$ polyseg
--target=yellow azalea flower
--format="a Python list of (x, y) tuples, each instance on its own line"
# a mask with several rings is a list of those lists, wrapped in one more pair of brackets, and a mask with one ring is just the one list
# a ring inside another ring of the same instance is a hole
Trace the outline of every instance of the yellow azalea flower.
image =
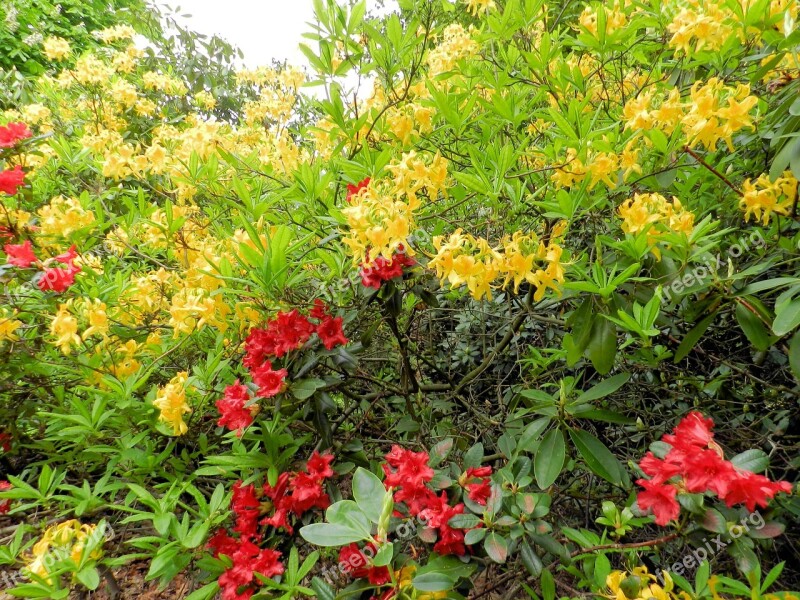
[(785, 171), (781, 177), (772, 182), (766, 174), (762, 174), (754, 183), (748, 178), (742, 186), (742, 195), (740, 199), (740, 208), (745, 211), (745, 221), (749, 221), (751, 216), (764, 225), (768, 225), (772, 214), (789, 215), (796, 198), (798, 183), (790, 171)]
[(0, 341), (6, 340), (11, 341), (16, 341), (20, 339), (15, 333), (23, 324), (22, 322), (14, 318), (14, 314), (4, 308), (0, 308)]
[(676, 600), (684, 596), (676, 596), (673, 590), (674, 584), (668, 572), (662, 571), (664, 582), (663, 586), (659, 585), (655, 576), (649, 573), (646, 566), (634, 567), (631, 572), (619, 571), (613, 571), (606, 577), (606, 586), (610, 592), (604, 597), (614, 600)]
[(479, 50), (479, 45), (472, 39), (471, 31), (465, 30), (460, 24), (454, 23), (446, 27), (442, 35), (442, 41), (435, 47), (430, 50), (426, 59), (430, 76), (435, 77), (441, 74), (453, 71), (460, 60), (474, 56)]
[(660, 251), (655, 245), (660, 234), (670, 231), (689, 235), (693, 231), (695, 214), (684, 208), (679, 200), (674, 196), (670, 202), (663, 196), (656, 193), (650, 194), (634, 194), (633, 198), (626, 199), (618, 209), (619, 216), (623, 219), (622, 228), (624, 232), (635, 235), (643, 232), (647, 232), (649, 243), (654, 246), (650, 251), (660, 260)]
[(183, 415), (192, 411), (186, 401), (186, 392), (185, 385), (188, 378), (188, 372), (181, 372), (174, 376), (166, 386), (159, 388), (153, 404), (160, 412), (159, 419), (172, 427), (174, 435), (183, 435), (188, 431), (188, 427), (183, 419)]
[(85, 318), (90, 326), (83, 332), (81, 338), (85, 340), (93, 335), (99, 335), (104, 337), (108, 334), (109, 326), (109, 321), (106, 312), (107, 308), (106, 304), (97, 299), (85, 301), (82, 306)]
[[(82, 524), (76, 520), (69, 520), (48, 528), (34, 546), (25, 566), (26, 571), (50, 581), (50, 569), (58, 565), (59, 560), (68, 558), (77, 564), (81, 561), (88, 541), (97, 533), (97, 527), (93, 524)], [(99, 542), (89, 557), (96, 560), (103, 556), (101, 538), (94, 542)]]
[(55, 345), (66, 355), (70, 354), (73, 346), (78, 346), (81, 342), (81, 338), (77, 335), (78, 329), (78, 320), (68, 312), (68, 304), (61, 303), (59, 307), (58, 311), (51, 323), (50, 330), (51, 335), (57, 338), (52, 343)]
[(481, 15), (488, 10), (495, 9), (496, 5), (494, 0), (466, 0), (468, 12), (476, 17)]
[(61, 196), (56, 196), (46, 205), (37, 211), (40, 218), (39, 225), (39, 234), (46, 236), (53, 236), (66, 237), (76, 231), (92, 224), (95, 220), (93, 213), (85, 210), (77, 198), (65, 198)]
[(71, 48), (69, 42), (61, 37), (52, 36), (45, 39), (43, 43), (43, 50), (45, 55), (48, 60), (58, 61), (63, 60), (69, 56), (71, 52)]

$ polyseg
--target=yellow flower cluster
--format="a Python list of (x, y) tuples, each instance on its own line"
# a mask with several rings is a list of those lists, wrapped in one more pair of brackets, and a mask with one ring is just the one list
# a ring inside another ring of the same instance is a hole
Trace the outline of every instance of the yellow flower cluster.
[(777, 178), (773, 183), (765, 173), (761, 175), (753, 183), (749, 178), (744, 182), (740, 205), (741, 209), (745, 211), (745, 221), (749, 221), (751, 216), (764, 225), (768, 225), (772, 214), (788, 215), (797, 197), (798, 181), (789, 171), (785, 171), (782, 176)]
[(664, 582), (663, 587), (657, 583), (657, 578), (648, 572), (647, 566), (634, 567), (633, 572), (613, 571), (606, 577), (606, 584), (609, 593), (604, 596), (610, 600), (688, 600), (688, 596), (682, 591), (677, 596), (673, 591), (673, 582), (668, 572), (663, 572)]
[(714, 151), (719, 140), (723, 140), (731, 151), (733, 151), (732, 135), (745, 128), (754, 128), (753, 122), (749, 114), (758, 102), (757, 97), (750, 95), (750, 87), (746, 84), (727, 86), (719, 78), (711, 78), (706, 82), (698, 81), (692, 86), (689, 97), (685, 103), (681, 99), (680, 92), (674, 88), (666, 95), (662, 97), (657, 109), (650, 106), (653, 100), (651, 92), (645, 92), (627, 102), (623, 110), (626, 129), (647, 130), (658, 128), (669, 136), (680, 125), (685, 137), (685, 143), (690, 147), (701, 145), (710, 150)]
[(559, 187), (571, 188), (589, 178), (588, 189), (593, 189), (599, 183), (603, 183), (610, 189), (614, 189), (619, 182), (619, 172), (622, 171), (621, 177), (623, 181), (627, 180), (632, 173), (642, 174), (642, 170), (639, 162), (639, 149), (634, 147), (635, 140), (630, 140), (621, 153), (606, 151), (590, 153), (585, 164), (578, 156), (578, 151), (573, 148), (568, 148), (564, 159), (554, 170), (550, 179)]
[(522, 281), (526, 281), (536, 287), (534, 299), (540, 301), (549, 287), (558, 292), (557, 283), (564, 282), (564, 271), (561, 259), (562, 249), (554, 240), (563, 234), (566, 223), (562, 223), (554, 229), (547, 244), (532, 233), (526, 234), (517, 231), (511, 238), (504, 238), (498, 247), (492, 247), (487, 240), (463, 233), (459, 228), (445, 241), (442, 236), (435, 236), (433, 242), (438, 254), (427, 265), (434, 269), (443, 284), (446, 279), (453, 288), (466, 285), (473, 298), (479, 300), (485, 296), (491, 299), (493, 288), (505, 289), (512, 282), (516, 293)]
[[(50, 581), (50, 569), (55, 566), (59, 567), (59, 561), (67, 558), (76, 563), (80, 562), (88, 542), (96, 535), (97, 529), (96, 525), (90, 524), (82, 524), (76, 520), (69, 520), (49, 527), (38, 542), (33, 546), (31, 555), (25, 568), (29, 572)], [(91, 540), (98, 542), (89, 558), (96, 559), (102, 558), (102, 540)]]
[(66, 198), (62, 196), (56, 196), (46, 205), (40, 208), (37, 212), (39, 216), (39, 231), (40, 235), (49, 237), (66, 238), (76, 231), (92, 225), (95, 221), (94, 214), (83, 207), (79, 199), (75, 198)]
[(158, 389), (156, 397), (152, 404), (160, 411), (159, 419), (169, 425), (173, 431), (173, 435), (183, 435), (188, 431), (188, 427), (183, 419), (183, 415), (192, 411), (186, 400), (186, 382), (188, 378), (188, 372), (181, 372), (174, 376), (167, 385)]
[(467, 8), (469, 13), (476, 17), (480, 16), (488, 10), (492, 10), (496, 8), (495, 0), (466, 0)]
[(735, 17), (733, 13), (721, 3), (710, 0), (685, 0), (672, 20), (667, 27), (668, 32), (672, 34), (669, 43), (670, 47), (674, 48), (676, 56), (682, 52), (688, 56), (695, 52), (720, 50), (734, 30), (733, 26)]
[(413, 250), (409, 245), (407, 239), (414, 226), (414, 212), (419, 206), (419, 201), (410, 198), (406, 201), (392, 194), (388, 184), (384, 182), (372, 182), (357, 194), (351, 197), (351, 205), (342, 210), (349, 228), (347, 235), (342, 240), (350, 249), (353, 255), (354, 264), (371, 262), (381, 255), (389, 259), (399, 247), (403, 246), (407, 254), (413, 254)]
[(71, 52), (71, 48), (69, 42), (61, 37), (52, 36), (45, 39), (43, 43), (43, 50), (45, 55), (48, 60), (59, 61), (68, 57)]
[(465, 30), (460, 24), (454, 23), (445, 28), (442, 34), (442, 40), (438, 45), (429, 51), (427, 58), (427, 63), (430, 77), (435, 77), (439, 75), (453, 71), (460, 60), (472, 57), (477, 54), (480, 48), (478, 44), (472, 37), (472, 28)]
[(380, 255), (389, 259), (401, 245), (407, 254), (413, 255), (413, 250), (409, 245), (407, 239), (415, 226), (414, 213), (420, 205), (418, 194), (424, 191), (429, 200), (435, 200), (439, 194), (446, 195), (447, 161), (438, 153), (428, 160), (411, 151), (402, 155), (402, 159), (386, 167), (394, 177), (371, 183), (350, 199), (350, 205), (342, 210), (350, 230), (342, 241), (351, 249), (355, 264), (371, 262)]
[(628, 18), (625, 12), (625, 5), (621, 5), (616, 2), (604, 5), (600, 4), (592, 6), (586, 5), (579, 18), (579, 24), (595, 37), (598, 37), (598, 13), (603, 11), (605, 20), (605, 34), (609, 35), (625, 27), (628, 22)]
[(95, 38), (107, 44), (122, 40), (132, 40), (136, 33), (136, 32), (131, 26), (120, 24), (94, 32)]
[(18, 335), (15, 333), (23, 324), (22, 322), (15, 318), (15, 314), (11, 313), (7, 308), (0, 308), (0, 342), (5, 340), (10, 341), (15, 341), (19, 339)]
[[(660, 234), (670, 232), (690, 234), (694, 226), (694, 213), (684, 208), (678, 198), (674, 197), (670, 201), (658, 193), (634, 194), (633, 198), (626, 199), (619, 208), (619, 215), (623, 219), (622, 228), (624, 232), (635, 235), (645, 231), (651, 244), (655, 244)], [(660, 259), (660, 250), (654, 246), (651, 250), (656, 257)]]
[(72, 348), (81, 344), (81, 338), (77, 335), (78, 331), (78, 320), (69, 311), (69, 305), (65, 303), (61, 303), (59, 308), (51, 323), (50, 334), (56, 338), (52, 343), (58, 347), (65, 356), (71, 354)]

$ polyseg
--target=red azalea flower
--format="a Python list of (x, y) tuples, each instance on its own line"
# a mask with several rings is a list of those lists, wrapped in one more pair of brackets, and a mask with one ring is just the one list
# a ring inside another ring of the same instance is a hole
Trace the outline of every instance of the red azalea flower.
[[(0, 514), (5, 514), (9, 512), (11, 507), (11, 499), (2, 499), (0, 502)], [(5, 480), (0, 482), (0, 492), (9, 490), (13, 487), (11, 483)]]
[(331, 466), (335, 456), (331, 453), (321, 454), (315, 450), (307, 462), (306, 469), (307, 473), (315, 478), (322, 479), (333, 477), (334, 472)]
[(284, 528), (289, 534), (293, 533), (293, 529), (288, 520), (289, 514), (292, 507), (292, 499), (288, 492), (288, 488), (290, 479), (290, 473), (286, 472), (280, 474), (275, 486), (271, 486), (267, 483), (264, 484), (263, 489), (265, 496), (273, 501), (274, 514), (270, 517), (262, 518), (261, 524), (268, 525), (276, 528)]
[(7, 432), (2, 432), (0, 435), (0, 448), (5, 452), (10, 452), (12, 448), (12, 441), (13, 439), (11, 434)]
[(257, 396), (265, 398), (270, 398), (282, 392), (286, 388), (285, 379), (288, 374), (287, 369), (273, 370), (269, 361), (268, 361), (260, 367), (251, 371), (251, 374), (254, 382), (258, 387)]
[(216, 558), (221, 554), (232, 556), (238, 547), (238, 540), (228, 535), (228, 533), (223, 529), (218, 529), (212, 537), (207, 541), (207, 548), (212, 551), (212, 555)]
[(729, 482), (727, 492), (723, 498), (728, 508), (738, 503), (744, 503), (749, 512), (753, 512), (757, 506), (766, 508), (769, 500), (778, 492), (792, 493), (793, 486), (788, 482), (784, 481), (772, 482), (766, 476), (746, 471), (737, 471), (735, 477)]
[(9, 148), (14, 146), (18, 141), (32, 137), (32, 133), (25, 123), (19, 122), (15, 122), (13, 123), (9, 123), (5, 126), (0, 126), (0, 148)]
[(687, 491), (694, 493), (701, 493), (710, 490), (723, 497), (727, 494), (729, 483), (736, 475), (733, 465), (729, 462), (723, 459), (714, 450), (699, 450), (687, 457), (684, 466), (684, 480)]
[(310, 337), (315, 332), (315, 327), (309, 320), (295, 309), (289, 312), (279, 312), (275, 320), (270, 322), (270, 326), (275, 328), (278, 341), (275, 354), (277, 357), (281, 357), (290, 351), (300, 348)]
[(424, 510), (429, 507), (431, 503), (436, 501), (437, 498), (435, 493), (423, 484), (416, 486), (411, 485), (405, 486), (397, 490), (394, 494), (394, 500), (396, 504), (404, 503), (408, 509), (410, 516), (417, 516)]
[(300, 516), (312, 508), (326, 509), (330, 504), (330, 500), (324, 489), (320, 480), (306, 473), (297, 473), (290, 481), (290, 487), (292, 491), (291, 500), (291, 510), (298, 516)]
[(0, 191), (12, 196), (17, 194), (19, 187), (23, 185), (25, 175), (20, 165), (16, 165), (14, 169), (2, 171), (0, 173)]
[(258, 519), (260, 507), (260, 503), (255, 494), (255, 489), (254, 485), (243, 486), (241, 481), (237, 481), (233, 488), (231, 507), (237, 518), (236, 524), (233, 530), (241, 534), (242, 539), (256, 538), (260, 537), (257, 532)]
[(51, 268), (45, 269), (41, 277), (38, 282), (38, 287), (43, 291), (52, 290), (61, 293), (70, 287), (74, 282), (76, 274), (81, 271), (81, 268), (71, 263), (68, 268), (64, 269), (60, 268)]
[(309, 313), (309, 317), (316, 319), (321, 320), (328, 316), (328, 307), (324, 301), (320, 299), (314, 299), (314, 306)]
[(491, 494), (491, 482), (492, 466), (486, 466), (484, 467), (470, 467), (459, 479), (459, 483), (462, 487), (467, 489), (469, 498), (474, 502), (480, 505), (485, 506)]
[[(397, 445), (393, 445), (391, 451), (385, 456), (386, 464), (382, 466), (386, 475), (384, 482), (387, 488), (400, 486), (417, 487), (432, 479), (434, 475), (433, 469), (428, 466), (429, 456), (427, 452), (415, 452), (404, 449)], [(390, 467), (394, 467), (395, 471), (391, 471)]]
[[(657, 458), (651, 452), (647, 452), (638, 465), (644, 473), (651, 477), (653, 482), (659, 483), (663, 483), (676, 475), (681, 473), (682, 467), (678, 464)], [(669, 452), (668, 456), (672, 455), (673, 451)]]
[(66, 253), (63, 253), (53, 258), (57, 261), (64, 264), (71, 264), (78, 256), (76, 250), (76, 246), (77, 245), (73, 244)]
[(701, 413), (693, 411), (676, 426), (673, 432), (674, 435), (664, 435), (662, 439), (669, 444), (674, 447), (686, 449), (689, 448), (706, 448), (713, 439), (712, 429), (714, 425), (712, 418), (705, 419)]
[(440, 533), (439, 539), (434, 546), (434, 551), (442, 556), (451, 555), (463, 556), (466, 552), (464, 541), (465, 534), (463, 530), (459, 530), (448, 528)]
[(342, 317), (334, 317), (326, 316), (317, 327), (316, 331), (325, 348), (329, 351), (338, 345), (343, 345), (347, 344), (349, 340), (344, 336), (342, 325), (343, 320)]
[(655, 517), (656, 525), (665, 526), (670, 520), (677, 519), (680, 513), (680, 506), (676, 499), (677, 490), (674, 486), (643, 479), (639, 479), (636, 483), (645, 488), (645, 491), (639, 492), (637, 496), (637, 502), (640, 508), (644, 511), (652, 510)]
[[(370, 565), (370, 560), (365, 552), (359, 549), (357, 544), (352, 543), (341, 548), (339, 554), (339, 563), (342, 567), (344, 571), (356, 579), (368, 579), (371, 584), (378, 586), (384, 585), (390, 582), (391, 577), (387, 566), (375, 567)], [(375, 551), (375, 545), (370, 543), (365, 547), (370, 549), (370, 554), (374, 557)]]
[(350, 203), (352, 196), (357, 195), (360, 191), (364, 189), (368, 186), (370, 182), (370, 178), (368, 177), (363, 180), (357, 184), (347, 184), (347, 190), (346, 201)]
[(412, 266), (416, 264), (416, 261), (406, 255), (401, 245), (398, 251), (392, 257), (391, 261), (382, 256), (379, 256), (367, 266), (365, 262), (362, 264), (360, 272), (362, 283), (366, 287), (379, 288), (383, 282), (403, 275), (403, 268), (407, 266)]
[(284, 573), (284, 566), (278, 561), (282, 553), (271, 549), (262, 549), (248, 540), (240, 541), (239, 546), (232, 556), (233, 566), (222, 574), (218, 580), (223, 592), (222, 597), (226, 600), (238, 600), (251, 597), (255, 590), (249, 589), (239, 593), (239, 588), (253, 584), (259, 585), (258, 580), (254, 578), (254, 573), (258, 573), (266, 577), (273, 577)]
[(216, 402), (216, 406), (221, 415), (216, 424), (237, 432), (237, 436), (241, 437), (244, 429), (253, 423), (253, 414), (251, 409), (245, 406), (250, 399), (248, 390), (246, 386), (240, 384), (238, 379), (234, 384), (226, 387), (224, 391), (224, 397)]
[(11, 243), (4, 246), (4, 251), (8, 256), (8, 263), (14, 266), (24, 268), (29, 267), (38, 260), (33, 250), (32, 243), (30, 240), (26, 240), (23, 244), (12, 245)]
[(270, 357), (275, 355), (275, 350), (277, 342), (274, 333), (266, 329), (254, 328), (250, 332), (245, 341), (245, 348), (246, 354), (243, 363), (250, 370), (259, 368), (267, 362)]

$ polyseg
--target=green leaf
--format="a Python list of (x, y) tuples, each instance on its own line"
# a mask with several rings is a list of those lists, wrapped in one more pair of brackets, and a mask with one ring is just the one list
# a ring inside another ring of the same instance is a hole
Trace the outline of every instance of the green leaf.
[(477, 527), (482, 521), (480, 518), (474, 515), (465, 513), (455, 515), (448, 521), (448, 525), (453, 528), (460, 529), (471, 529)]
[(326, 385), (324, 381), (320, 379), (313, 378), (311, 379), (303, 379), (296, 381), (291, 384), (291, 390), (294, 397), (300, 400), (304, 400), (310, 398), (318, 389), (322, 388)]
[(548, 570), (544, 570), (541, 575), (540, 583), (543, 600), (555, 600), (555, 582), (552, 573)]
[(517, 452), (531, 452), (540, 441), (541, 435), (551, 422), (551, 417), (542, 417), (529, 424), (520, 436), (517, 446)]
[(607, 374), (613, 366), (617, 350), (616, 326), (610, 320), (603, 318), (597, 318), (594, 322), (591, 332), (589, 342), (586, 349), (586, 355), (589, 359), (596, 370), (603, 375)]
[(523, 542), (520, 546), (520, 555), (523, 563), (527, 570), (534, 578), (538, 578), (541, 574), (543, 570), (543, 564), (541, 559), (527, 542)]
[(742, 304), (737, 302), (735, 313), (737, 321), (748, 340), (752, 343), (755, 348), (761, 351), (765, 351), (778, 339), (770, 335), (770, 332), (760, 318)]
[(412, 586), (419, 591), (428, 592), (448, 591), (454, 587), (456, 580), (443, 573), (430, 572), (417, 575), (412, 579)]
[(506, 561), (508, 554), (508, 542), (504, 537), (496, 533), (492, 532), (485, 537), (484, 544), (484, 548), (487, 554), (493, 561), (501, 564)]
[(319, 577), (315, 576), (311, 582), (311, 587), (315, 593), (318, 600), (335, 600), (336, 596), (336, 592), (332, 587)]
[(759, 449), (750, 449), (739, 454), (733, 457), (730, 462), (740, 469), (757, 473), (763, 472), (768, 467), (769, 461), (768, 455), (763, 451)]
[(534, 473), (537, 484), (543, 490), (549, 488), (554, 482), (561, 472), (564, 462), (566, 454), (566, 448), (564, 438), (562, 433), (558, 428), (554, 428), (547, 433), (538, 448), (534, 460)]
[(586, 403), (608, 396), (623, 386), (630, 378), (630, 373), (620, 373), (602, 381), (580, 395), (575, 401), (575, 403)]
[(795, 298), (790, 302), (782, 306), (778, 311), (773, 322), (772, 329), (774, 334), (781, 337), (792, 331), (800, 325), (800, 298)]
[(315, 523), (300, 528), (300, 534), (305, 540), (316, 545), (326, 547), (341, 546), (361, 541), (368, 538), (360, 531), (343, 525), (328, 523)]
[(797, 331), (792, 338), (789, 344), (789, 363), (791, 371), (797, 381), (800, 382), (800, 331)]
[(98, 570), (94, 567), (86, 567), (76, 573), (76, 577), (88, 590), (96, 590), (100, 582), (100, 576)]
[(621, 487), (627, 487), (629, 483), (627, 476), (620, 462), (602, 442), (589, 432), (577, 429), (570, 429), (569, 434), (579, 453), (590, 470), (608, 482)]
[(369, 519), (371, 521), (376, 524), (380, 521), (384, 500), (387, 492), (383, 483), (375, 474), (359, 466), (354, 475), (352, 485), (354, 498), (358, 506)]

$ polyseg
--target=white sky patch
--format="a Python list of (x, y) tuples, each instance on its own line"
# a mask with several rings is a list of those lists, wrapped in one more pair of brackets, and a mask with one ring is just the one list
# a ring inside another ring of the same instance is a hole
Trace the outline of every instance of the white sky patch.
[[(191, 30), (208, 35), (217, 35), (240, 48), (244, 54), (244, 65), (249, 68), (271, 64), (272, 59), (287, 60), (293, 65), (308, 66), (308, 62), (298, 46), (302, 41), (315, 50), (316, 43), (301, 36), (313, 29), (306, 23), (314, 21), (313, 0), (183, 0), (178, 3), (182, 14), (192, 14), (191, 18), (184, 20)], [(385, 12), (390, 12), (396, 5), (395, 0), (389, 0)], [(367, 0), (368, 11), (376, 6), (375, 0)]]

